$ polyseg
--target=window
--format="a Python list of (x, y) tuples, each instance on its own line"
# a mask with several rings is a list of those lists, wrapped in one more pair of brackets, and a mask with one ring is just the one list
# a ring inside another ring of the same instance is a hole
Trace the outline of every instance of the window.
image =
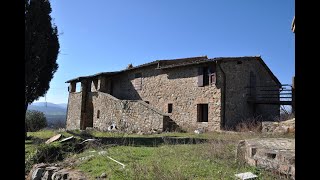
[(75, 85), (75, 92), (81, 92), (81, 83), (77, 82)]
[(97, 110), (97, 117), (99, 120), (100, 116), (100, 110)]
[(136, 90), (141, 90), (142, 88), (142, 73), (137, 73), (133, 76), (135, 77), (134, 82), (134, 86)]
[(270, 159), (275, 159), (276, 158), (276, 154), (274, 153), (266, 153), (267, 158)]
[(215, 64), (212, 65), (203, 67), (199, 67), (198, 70), (198, 87), (201, 87), (206, 86), (210, 84), (215, 84), (216, 82), (216, 71)]
[(172, 109), (173, 109), (172, 103), (169, 103), (168, 106), (168, 113), (172, 113)]
[(210, 75), (209, 71), (208, 73), (209, 69), (208, 67), (203, 67), (203, 77), (204, 75), (203, 80), (203, 84), (204, 86), (209, 85), (209, 73)]
[(208, 104), (197, 104), (197, 122), (208, 122)]
[(251, 148), (251, 157), (252, 157), (256, 154), (257, 150), (257, 148)]
[(93, 86), (92, 85), (90, 86), (95, 87), (91, 90), (93, 91), (97, 91), (98, 89), (98, 79), (94, 79), (92, 82)]

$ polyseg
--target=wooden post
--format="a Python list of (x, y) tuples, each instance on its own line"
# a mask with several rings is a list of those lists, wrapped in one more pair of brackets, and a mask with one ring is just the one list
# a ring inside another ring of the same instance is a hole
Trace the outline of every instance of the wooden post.
[(69, 92), (76, 92), (76, 82), (70, 82), (69, 87), (68, 88)]
[(292, 81), (292, 113), (295, 114), (295, 76), (293, 76)]

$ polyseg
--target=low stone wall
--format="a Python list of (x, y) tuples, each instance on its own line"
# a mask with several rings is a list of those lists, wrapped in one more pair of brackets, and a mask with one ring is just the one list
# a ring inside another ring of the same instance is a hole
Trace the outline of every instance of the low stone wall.
[(272, 134), (279, 133), (294, 133), (295, 131), (295, 118), (289, 120), (280, 122), (271, 122), (265, 121), (267, 122), (262, 122), (262, 132), (265, 133), (274, 133)]
[(26, 178), (26, 180), (67, 180), (71, 179), (84, 180), (88, 179), (84, 173), (80, 171), (71, 169), (66, 169), (61, 167), (55, 166), (48, 164), (42, 163), (40, 164), (35, 164), (31, 170), (29, 174)]
[(252, 166), (255, 166), (285, 175), (291, 179), (295, 179), (295, 139), (279, 138), (262, 138), (260, 139), (253, 139), (243, 140), (239, 142), (237, 150), (237, 159), (240, 161), (245, 162)]
[(162, 132), (165, 128), (164, 126), (167, 115), (159, 111), (148, 104), (142, 101), (136, 100), (120, 100), (106, 93), (100, 92), (92, 92), (93, 114), (93, 127), (102, 131), (106, 131), (111, 125), (116, 126), (120, 130), (131, 133), (132, 132), (142, 132), (157, 131)]

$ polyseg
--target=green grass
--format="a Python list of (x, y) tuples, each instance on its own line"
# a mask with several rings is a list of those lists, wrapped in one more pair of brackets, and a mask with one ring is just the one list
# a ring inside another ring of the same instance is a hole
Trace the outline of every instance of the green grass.
[(29, 140), (25, 140), (25, 155), (28, 156), (28, 155), (33, 153), (40, 144), (44, 144), (44, 142), (53, 136), (58, 134), (62, 134), (63, 137), (68, 137), (72, 136), (72, 134), (65, 132), (61, 132), (50, 130), (39, 130), (41, 131), (33, 132), (27, 132), (27, 137), (28, 135)]
[[(109, 179), (234, 179), (234, 174), (250, 171), (258, 175), (260, 179), (279, 179), (278, 177), (274, 177), (271, 173), (248, 166), (243, 165), (235, 161), (235, 150), (237, 142), (242, 139), (262, 137), (278, 137), (295, 138), (294, 134), (276, 135), (270, 135), (254, 133), (228, 133), (210, 132), (201, 134), (189, 133), (176, 133), (176, 132), (147, 135), (101, 132), (92, 130), (85, 133), (80, 131), (62, 132), (46, 130), (36, 132), (28, 132), (28, 136), (32, 138), (25, 141), (25, 154), (26, 158), (34, 155), (37, 149), (42, 146), (47, 139), (59, 133), (65, 137), (74, 136), (78, 138), (83, 135), (89, 135), (94, 138), (127, 138), (129, 141), (133, 139), (146, 142), (149, 146), (141, 146), (137, 147), (137, 142), (133, 142), (128, 146), (124, 146), (106, 147), (105, 145), (99, 146), (95, 146), (95, 149), (88, 149), (82, 153), (69, 156), (78, 159), (82, 157), (94, 156), (74, 166), (79, 169), (85, 172), (93, 179), (105, 172)], [(186, 144), (181, 144), (171, 145), (164, 142), (153, 145), (153, 140), (164, 136), (180, 138), (192, 138), (207, 139), (208, 143)], [(122, 169), (120, 165), (105, 156), (109, 156), (125, 164), (126, 168)], [(98, 151), (106, 151), (106, 155), (99, 155)], [(58, 142), (53, 144), (60, 144)]]
[(35, 152), (37, 145), (33, 144), (32, 145), (32, 140), (29, 140), (25, 141), (25, 158), (27, 159), (29, 157)]
[(88, 133), (95, 137), (142, 137), (146, 138), (157, 137), (166, 137), (164, 136), (171, 137), (186, 137), (191, 138), (212, 139), (216, 139), (233, 140), (237, 141), (238, 140), (250, 138), (261, 137), (280, 137), (291, 138), (295, 138), (295, 134), (292, 133), (288, 134), (273, 134), (275, 135), (269, 134), (253, 133), (245, 132), (241, 133), (237, 133), (211, 132), (207, 132), (202, 134), (188, 133), (172, 132), (157, 134), (146, 135), (130, 134), (122, 133), (102, 132), (94, 130), (92, 130)]
[(27, 136), (30, 137), (34, 137), (42, 139), (48, 139), (55, 135), (60, 134), (61, 134), (65, 137), (68, 137), (73, 135), (66, 132), (61, 132), (50, 130), (39, 130), (41, 131), (33, 132), (27, 132)]
[[(72, 135), (66, 132), (59, 132), (51, 130), (39, 130), (41, 131), (33, 132), (27, 132), (28, 140), (25, 140), (25, 157), (27, 169), (30, 169), (30, 164), (32, 161), (32, 159), (36, 153), (36, 151), (44, 147), (41, 146), (45, 146), (45, 141), (53, 136), (57, 134), (61, 134), (64, 136), (62, 137), (67, 137), (72, 136)], [(53, 143), (52, 145), (58, 145), (57, 143)]]
[[(255, 168), (247, 166), (241, 165), (235, 161), (235, 146), (231, 144), (223, 145), (223, 146), (210, 143), (201, 144), (169, 145), (165, 145), (158, 147), (143, 147), (121, 146), (113, 147), (103, 150), (107, 151), (106, 155), (98, 155), (98, 151), (94, 152), (86, 151), (76, 156), (76, 158), (85, 157), (93, 154), (94, 156), (84, 161), (76, 167), (89, 174), (92, 179), (99, 176), (103, 173), (106, 173), (110, 179), (193, 179), (234, 179), (234, 174), (250, 171), (258, 174), (261, 179), (275, 179), (270, 173), (264, 171), (258, 172)], [(118, 161), (126, 165), (125, 169), (120, 165), (105, 156), (109, 156)]]

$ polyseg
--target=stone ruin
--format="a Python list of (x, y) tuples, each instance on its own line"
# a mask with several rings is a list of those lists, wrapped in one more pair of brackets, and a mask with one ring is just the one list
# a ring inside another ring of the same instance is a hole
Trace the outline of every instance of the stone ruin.
[(291, 133), (295, 133), (295, 118), (289, 120), (278, 122), (272, 122), (270, 121), (262, 122), (262, 133), (273, 134), (280, 134)]
[(84, 173), (80, 171), (69, 168), (63, 168), (56, 165), (53, 165), (42, 163), (38, 164), (35, 164), (26, 178), (26, 180), (72, 180), (70, 179), (84, 180), (88, 179)]
[(261, 138), (257, 139), (249, 139), (240, 141), (237, 148), (237, 160), (241, 162), (246, 162), (247, 164), (275, 172), (288, 177), (291, 179), (295, 179), (295, 139), (281, 138)]

